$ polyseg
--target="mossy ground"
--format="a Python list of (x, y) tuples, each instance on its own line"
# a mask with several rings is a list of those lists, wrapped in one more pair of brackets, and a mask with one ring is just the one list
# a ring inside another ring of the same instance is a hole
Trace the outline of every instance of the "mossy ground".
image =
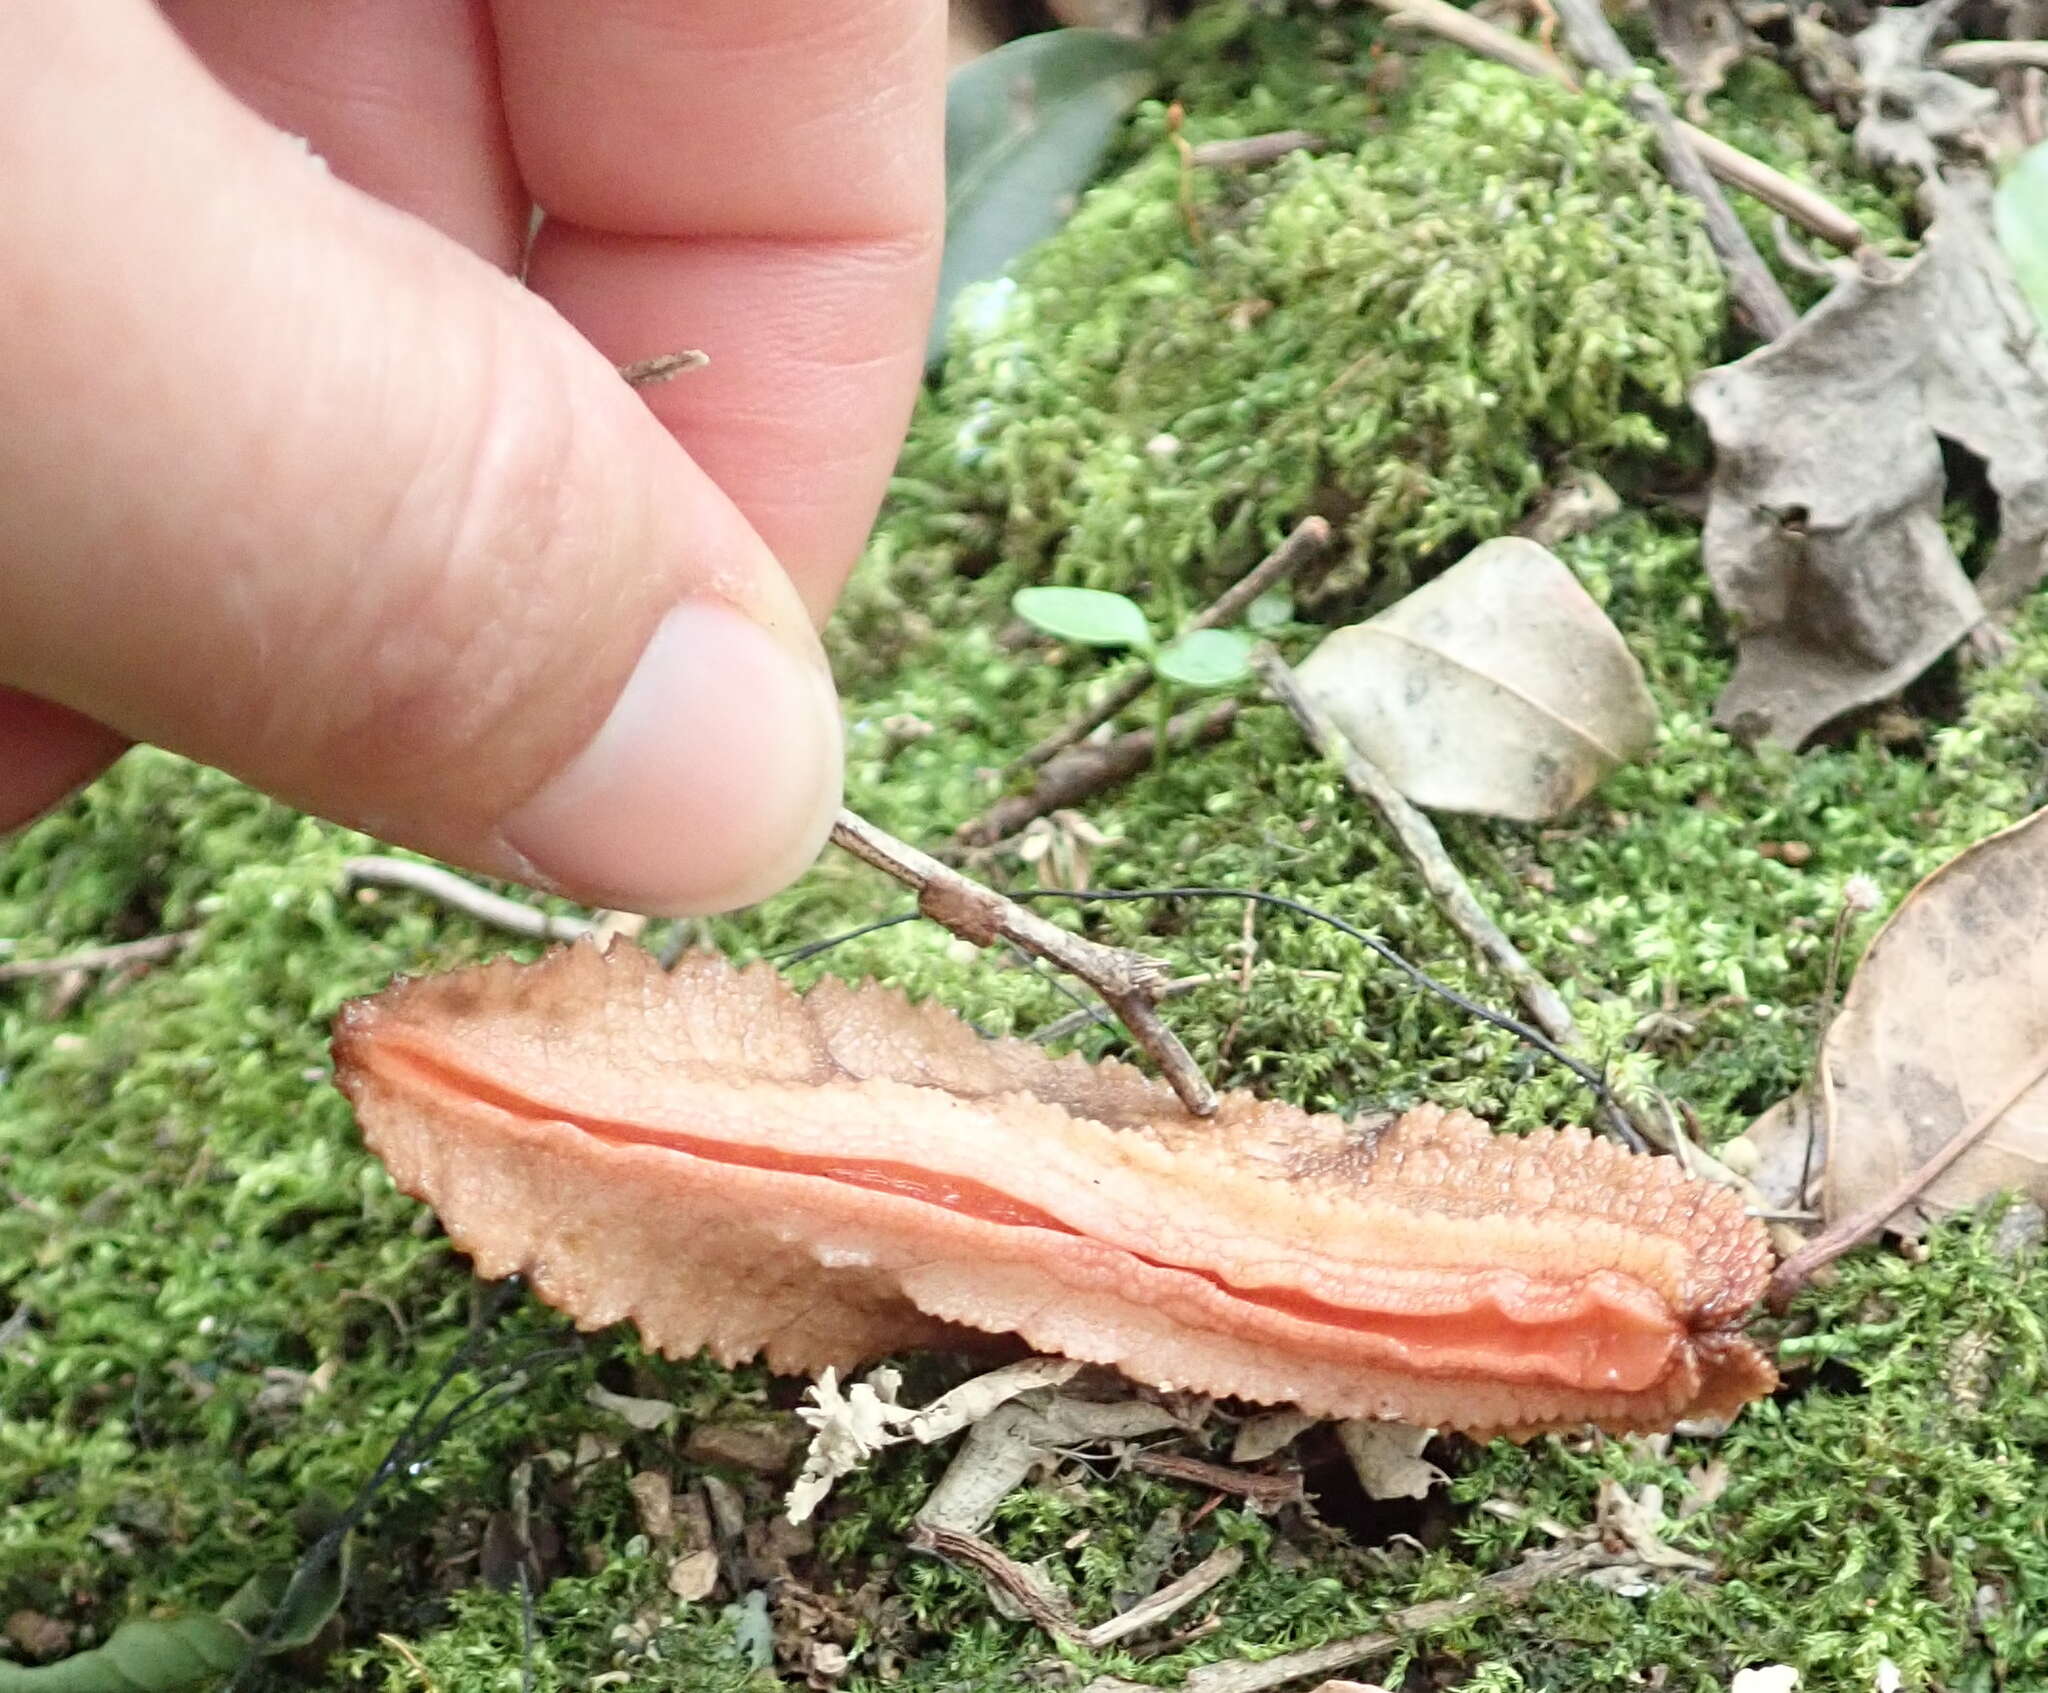
[[(1171, 623), (1310, 508), (1346, 518), (1340, 590), (1361, 602), (1509, 523), (1561, 468), (1595, 466), (1632, 491), (1676, 482), (1703, 450), (1679, 403), (1687, 377), (1725, 352), (1718, 281), (1691, 222), (1615, 111), (1443, 53), (1398, 53), (1351, 13), (1269, 16), (1223, 5), (1197, 14), (1173, 51), (1196, 139), (1302, 123), (1334, 145), (1250, 176), (1201, 179), (1202, 249), (1189, 246), (1157, 106), (1136, 115), (1109, 182), (1011, 288), (986, 297), (918, 420), (899, 484), (834, 639), (849, 700), (852, 801), (886, 827), (928, 841), (993, 797), (998, 767), (1070, 710), (1101, 661), (1002, 640), (1011, 588), (1049, 578), (1124, 587)], [(410, 896), (345, 897), (340, 861), (367, 844), (166, 756), (143, 752), (0, 855), (0, 930), (24, 957), (185, 926), (199, 936), (176, 963), (58, 1000), (48, 983), (0, 989), (0, 1312), (25, 1311), (0, 1353), (0, 1616), (26, 1608), (70, 1624), (81, 1647), (132, 1615), (219, 1604), (254, 1571), (290, 1563), (299, 1502), (354, 1491), (471, 1331), (476, 1305), (462, 1263), (362, 1151), (325, 1071), (325, 1025), (339, 1003), (392, 977), (517, 948)], [(1213, 1602), (1218, 1628), (1168, 1655), (1101, 1666), (1166, 1681), (1196, 1661), (1362, 1630), (1391, 1606), (1459, 1592), (1545, 1538), (1535, 1521), (1588, 1522), (1602, 1476), (1685, 1496), (1696, 1466), (1725, 1465), (1726, 1486), (1674, 1536), (1720, 1572), (1631, 1596), (1570, 1584), (1416, 1646), (1417, 1661), (1483, 1688), (1720, 1687), (1745, 1663), (1793, 1662), (1815, 1687), (1865, 1688), (1886, 1656), (1917, 1686), (2024, 1686), (2048, 1674), (2048, 1268), (1994, 1257), (1980, 1228), (1940, 1233), (1925, 1264), (1867, 1251), (1796, 1315), (1791, 1388), (1716, 1443), (1565, 1440), (1455, 1450), (1453, 1491), (1417, 1540), (1363, 1546), (1224, 1506), (1187, 1529), (1186, 1557), (1234, 1541), (1251, 1557)], [(1736, 748), (1706, 721), (1729, 660), (1689, 522), (1638, 497), (1621, 519), (1561, 550), (1642, 658), (1664, 715), (1658, 747), (1555, 830), (1451, 820), (1444, 835), (1516, 942), (1557, 982), (1616, 1069), (1649, 1071), (1723, 1135), (1802, 1078), (1843, 881), (1867, 874), (1894, 900), (1928, 869), (2039, 803), (2048, 777), (2048, 613), (2029, 605), (2002, 664), (1938, 679), (1920, 721), (1796, 755)], [(635, 1434), (585, 1400), (592, 1383), (678, 1402), (688, 1425), (788, 1398), (758, 1375), (654, 1360), (605, 1334), (467, 1421), (372, 1514), (327, 1682), (460, 1693), (518, 1684), (519, 1596), (476, 1582), (479, 1540), (524, 1459), (580, 1453), (537, 1506), (564, 1549), (534, 1607), (536, 1685), (585, 1685), (612, 1672), (694, 1693), (767, 1684), (721, 1607), (673, 1600), (625, 1488), (637, 1470), (692, 1478), (672, 1434)], [(1222, 979), (1176, 1003), (1173, 1018), (1217, 1079), (1348, 1112), (1434, 1097), (1519, 1126), (1584, 1114), (1570, 1081), (1408, 986), (1333, 932), (1262, 914), (1249, 990), (1237, 986), (1242, 909), (1186, 902), (1095, 907), (1071, 919)], [(1456, 987), (1498, 1001), (1380, 834), (1275, 708), (1251, 705), (1237, 734), (1091, 803), (1097, 886), (1219, 884), (1288, 893), (1372, 929)], [(851, 1687), (1035, 1685), (1061, 1653), (993, 1611), (978, 1580), (901, 1551), (901, 1533), (941, 1455), (893, 1453), (833, 1500), (808, 1575), (850, 1617)], [(1006, 1504), (995, 1532), (1099, 1618), (1163, 1510), (1194, 1518), (1201, 1496), (1153, 1478), (1072, 1467)], [(1030, 1029), (1069, 1008), (1050, 979), (911, 923), (851, 942), (799, 971), (873, 974), (945, 1000), (988, 1029)], [(1840, 139), (1765, 71), (1743, 74), (1716, 121), (1887, 227), (1894, 202), (1850, 171)], [(700, 935), (741, 955), (810, 940), (904, 908), (900, 894), (851, 862), (827, 861), (790, 894)], [(560, 1335), (549, 1313), (517, 1306), (481, 1344), (499, 1362)], [(982, 873), (1025, 884), (1030, 867), (999, 853)], [(1758, 849), (1789, 840), (1812, 849), (1797, 867)]]

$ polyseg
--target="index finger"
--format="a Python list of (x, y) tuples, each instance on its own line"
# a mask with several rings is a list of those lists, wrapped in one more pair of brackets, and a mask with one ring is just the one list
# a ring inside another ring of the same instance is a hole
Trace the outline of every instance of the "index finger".
[(871, 524), (915, 397), (943, 227), (944, 0), (612, 0), (566, 8), (551, 0), (493, 0), (508, 126), (522, 177), (547, 216), (530, 261), (529, 280), (616, 362), (699, 347), (711, 365), (648, 393), (659, 417), (756, 525), (819, 618), (830, 608)]

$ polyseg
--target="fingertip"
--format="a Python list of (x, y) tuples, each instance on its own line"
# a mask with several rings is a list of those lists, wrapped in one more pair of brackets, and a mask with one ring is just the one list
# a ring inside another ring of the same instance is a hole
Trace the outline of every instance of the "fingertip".
[(709, 597), (678, 604), (659, 625), (600, 729), (563, 769), (504, 823), (504, 842), (545, 884), (596, 904), (660, 915), (702, 915), (733, 909), (776, 893), (808, 868), (824, 844), (840, 802), (841, 726), (836, 697), (825, 669), (729, 606)]
[(130, 743), (103, 725), (76, 712), (15, 689), (0, 687), (0, 833), (12, 831), (42, 815), (95, 777), (120, 757)]

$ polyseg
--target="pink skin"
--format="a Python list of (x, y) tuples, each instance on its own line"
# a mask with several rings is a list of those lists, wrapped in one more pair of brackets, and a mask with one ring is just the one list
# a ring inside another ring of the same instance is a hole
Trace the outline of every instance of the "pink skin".
[[(309, 0), (257, 8), (238, 0), (91, 0), (0, 12), (0, 359), (16, 376), (0, 399), (0, 828), (33, 816), (139, 738), (218, 764), (292, 802), (466, 865), (651, 910), (706, 910), (758, 897), (802, 870), (836, 803), (837, 729), (811, 624), (827, 615), (873, 517), (915, 390), (941, 228), (942, 0)], [(617, 383), (611, 364), (683, 347), (706, 349), (712, 365), (638, 400)], [(523, 253), (531, 203), (547, 214), (520, 291), (502, 279)], [(277, 133), (304, 136), (333, 176), (312, 169)], [(722, 607), (765, 632), (726, 637)]]

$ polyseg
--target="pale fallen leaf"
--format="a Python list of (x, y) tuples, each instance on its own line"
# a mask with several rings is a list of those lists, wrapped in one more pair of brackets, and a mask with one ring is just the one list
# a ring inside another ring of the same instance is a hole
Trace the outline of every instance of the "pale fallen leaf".
[(1664, 1512), (1662, 1488), (1648, 1483), (1634, 1494), (1611, 1477), (1601, 1480), (1596, 1499), (1596, 1522), (1604, 1534), (1625, 1544), (1636, 1561), (1653, 1569), (1707, 1571), (1713, 1568), (1711, 1561), (1667, 1545), (1662, 1536), (1671, 1525)]
[(588, 1403), (617, 1417), (638, 1432), (650, 1432), (664, 1428), (679, 1416), (679, 1408), (672, 1403), (658, 1399), (633, 1397), (612, 1392), (593, 1382), (585, 1392)]
[(696, 1602), (708, 1597), (717, 1584), (719, 1573), (718, 1555), (714, 1550), (705, 1549), (684, 1554), (673, 1561), (667, 1571), (666, 1584), (670, 1592), (685, 1602)]
[(1776, 1664), (1739, 1670), (1731, 1681), (1729, 1693), (1794, 1693), (1800, 1682), (1799, 1672), (1790, 1665)]
[(2006, 1188), (2048, 1201), (2048, 811), (1977, 843), (1930, 875), (1895, 911), (1862, 960), (1824, 1044), (1822, 1078), (1833, 1123), (1834, 1155), (1823, 1176), (1826, 1216), (1839, 1220), (1876, 1202), (1987, 1112), (1996, 1115), (1977, 1141), (1890, 1221), (1896, 1231), (1917, 1236), (1932, 1218), (1967, 1208)]
[(860, 1468), (878, 1451), (905, 1438), (900, 1427), (910, 1414), (895, 1401), (901, 1375), (885, 1365), (842, 1392), (834, 1368), (825, 1369), (809, 1391), (810, 1403), (799, 1407), (795, 1414), (815, 1431), (801, 1472), (786, 1500), (786, 1515), (793, 1524), (807, 1520), (841, 1477)]
[(1436, 1431), (1393, 1422), (1352, 1419), (1339, 1424), (1339, 1439), (1368, 1499), (1423, 1499), (1434, 1487), (1448, 1482), (1448, 1476), (1436, 1466), (1421, 1459), (1420, 1454)]
[(1235, 1432), (1229, 1460), (1238, 1465), (1255, 1464), (1277, 1453), (1319, 1420), (1298, 1410), (1280, 1409), (1256, 1414), (1246, 1419)]
[(1593, 599), (1554, 555), (1527, 538), (1500, 537), (1477, 548), (1457, 565), (1378, 616), (1329, 635), (1298, 671), (1301, 684), (1359, 749), (1417, 805), (1534, 822), (1566, 812), (1616, 768), (1640, 754), (1655, 739), (1656, 713), (1639, 664)]
[[(1703, 547), (1704, 565), (1739, 637), (1736, 671), (1716, 706), (1716, 719), (1743, 737), (1799, 744), (1832, 719), (1898, 691), (1996, 609), (2015, 602), (2048, 574), (2048, 352), (1990, 227), (1986, 183), (1938, 178), (1926, 190), (1936, 211), (1921, 253), (1901, 265), (1876, 257), (1844, 278), (1788, 335), (1700, 378), (1690, 397), (1713, 437), (1716, 459)], [(1944, 439), (1982, 458), (2001, 507), (1998, 542), (1973, 586), (1941, 529)]]
[(1958, 151), (1980, 151), (1979, 133), (2000, 105), (1996, 92), (1927, 66), (1926, 60), (1935, 35), (1947, 24), (1953, 8), (1938, 4), (1877, 8), (1870, 24), (1849, 41), (1861, 79), (1860, 113), (1854, 136), (1857, 152), (1874, 164), (1932, 175), (1944, 159)]
[(1704, 97), (1720, 90), (1730, 70), (1761, 43), (1740, 17), (1730, 0), (1649, 0), (1649, 18), (1658, 49), (1678, 72), (1690, 118), (1704, 122)]

